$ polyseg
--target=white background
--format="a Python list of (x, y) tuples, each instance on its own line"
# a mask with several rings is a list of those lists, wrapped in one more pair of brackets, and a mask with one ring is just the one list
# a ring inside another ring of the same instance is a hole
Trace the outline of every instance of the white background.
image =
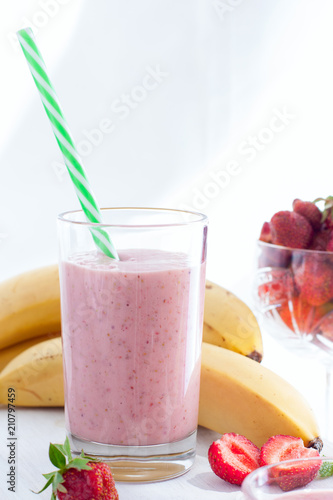
[[(208, 276), (230, 287), (236, 287), (252, 269), (252, 249), (263, 221), (279, 209), (289, 209), (295, 197), (309, 199), (330, 194), (332, 157), (333, 75), (331, 68), (333, 37), (331, 29), (333, 6), (331, 0), (225, 0), (154, 0), (16, 0), (2, 0), (0, 20), (1, 39), (0, 208), (0, 277), (5, 278), (16, 272), (54, 261), (57, 253), (55, 220), (58, 213), (79, 206), (66, 171), (61, 167), (62, 159), (24, 58), (15, 39), (16, 29), (32, 25), (76, 142), (88, 141), (84, 134), (97, 128), (104, 117), (113, 120), (115, 131), (104, 135), (101, 145), (92, 145), (83, 159), (99, 205), (188, 206), (205, 212), (210, 219)], [(124, 118), (112, 110), (112, 104), (124, 94), (134, 93), (147, 73), (146, 68), (158, 66), (167, 76)], [(229, 182), (218, 187), (210, 173), (225, 171), (231, 161), (238, 165)], [(266, 132), (276, 109), (291, 116), (279, 132)], [(248, 153), (245, 144), (257, 138), (257, 148)]]
[[(278, 210), (290, 209), (294, 198), (312, 199), (333, 194), (332, 121), (333, 114), (332, 29), (333, 4), (331, 0), (90, 0), (1, 0), (0, 13), (0, 111), (0, 278), (57, 261), (56, 218), (58, 213), (79, 207), (75, 195), (25, 61), (15, 39), (15, 30), (29, 25), (33, 28), (75, 139), (84, 151), (84, 163), (100, 206), (145, 206), (186, 207), (205, 212), (210, 220), (207, 277), (232, 290), (250, 303), (255, 244), (262, 224)], [(265, 336), (265, 364), (289, 378), (309, 399), (322, 420), (323, 373), (320, 368), (293, 356)], [(164, 75), (154, 90), (142, 94), (142, 81), (152, 68), (159, 68)], [(98, 139), (94, 132), (104, 118), (113, 122), (114, 130)], [(125, 94), (132, 95), (132, 107), (125, 118), (116, 106)]]

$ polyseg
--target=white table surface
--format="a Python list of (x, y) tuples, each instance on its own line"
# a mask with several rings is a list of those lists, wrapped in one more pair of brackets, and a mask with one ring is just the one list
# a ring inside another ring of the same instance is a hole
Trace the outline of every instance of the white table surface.
[[(16, 450), (16, 468), (17, 476), (15, 493), (8, 491), (6, 483), (9, 466), (7, 462), (8, 455), (7, 442), (7, 411), (6, 407), (0, 407), (0, 435), (1, 439), (0, 466), (0, 500), (11, 500), (49, 500), (51, 495), (51, 488), (37, 496), (29, 490), (38, 491), (44, 484), (43, 473), (51, 472), (55, 467), (49, 462), (48, 453), (49, 442), (62, 443), (65, 438), (64, 415), (63, 409), (40, 409), (16, 408), (17, 445)], [(211, 470), (207, 458), (207, 453), (209, 446), (219, 435), (205, 428), (199, 427), (197, 453), (195, 464), (189, 472), (178, 478), (157, 483), (146, 484), (116, 482), (120, 500), (203, 500), (227, 499), (232, 500), (241, 500), (242, 496), (239, 487), (230, 485), (217, 477)], [(325, 445), (325, 455), (333, 454), (333, 445)]]
[[(40, 409), (16, 408), (17, 443), (16, 448), (16, 468), (17, 476), (15, 493), (8, 491), (6, 483), (6, 474), (9, 472), (7, 443), (7, 410), (4, 406), (0, 408), (0, 434), (1, 438), (0, 467), (0, 500), (23, 500), (50, 499), (51, 493), (50, 488), (37, 496), (29, 490), (38, 491), (44, 484), (43, 473), (51, 472), (54, 468), (48, 457), (48, 450), (49, 442), (62, 443), (65, 438), (64, 413), (62, 409)], [(145, 484), (141, 483), (128, 483), (116, 482), (120, 500), (148, 500), (152, 499), (169, 500), (223, 499), (236, 500), (241, 498), (240, 488), (229, 484), (221, 480), (211, 471), (207, 458), (207, 453), (209, 446), (219, 435), (207, 429), (199, 427), (196, 461), (191, 470), (178, 478), (156, 483)]]
[[(44, 485), (43, 473), (51, 472), (54, 468), (49, 460), (48, 453), (49, 442), (63, 443), (66, 435), (65, 430), (64, 412), (62, 408), (30, 408), (16, 407), (16, 433), (17, 437), (16, 454), (16, 493), (7, 491), (6, 476), (9, 471), (7, 446), (8, 440), (7, 408), (0, 405), (0, 500), (49, 500), (51, 496), (50, 488), (37, 496), (29, 490), (39, 491)], [(196, 463), (189, 472), (178, 478), (157, 483), (147, 484), (133, 483), (129, 484), (116, 482), (120, 500), (224, 500), (242, 500), (240, 488), (229, 484), (220, 479), (211, 471), (207, 457), (207, 452), (210, 445), (219, 435), (207, 429), (199, 427)], [(265, 343), (263, 364), (267, 366), (286, 378), (306, 396), (314, 410), (320, 425), (324, 420), (323, 396), (321, 392), (324, 387), (324, 374), (318, 363), (310, 371), (308, 361), (288, 352), (268, 336), (264, 335)], [(327, 456), (333, 456), (333, 440), (328, 441), (324, 435), (324, 445), (323, 454)]]

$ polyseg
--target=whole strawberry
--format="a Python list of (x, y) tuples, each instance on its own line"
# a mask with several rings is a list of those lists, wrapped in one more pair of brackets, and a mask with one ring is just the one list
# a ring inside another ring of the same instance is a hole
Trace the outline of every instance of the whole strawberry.
[(318, 230), (315, 234), (309, 247), (309, 249), (314, 250), (323, 251), (330, 250), (329, 246), (330, 246), (331, 235), (332, 231), (324, 227)]
[(272, 239), (272, 243), (275, 244), (297, 249), (304, 249), (308, 247), (313, 237), (313, 230), (311, 225), (306, 218), (295, 212), (285, 211), (281, 211), (274, 214), (270, 222), (270, 227)]
[(52, 484), (52, 491), (51, 500), (90, 500), (118, 500), (119, 498), (110, 469), (106, 463), (95, 461), (91, 457), (87, 457), (82, 453), (78, 458), (73, 458), (71, 452), (68, 438), (66, 438), (64, 445), (50, 443), (49, 452), (49, 457), (52, 464), (59, 470), (46, 474), (42, 475), (48, 480), (43, 489), (38, 492), (39, 494)]
[(293, 203), (293, 211), (301, 215), (307, 219), (311, 225), (314, 230), (315, 231), (319, 230), (321, 226), (322, 213), (316, 205), (312, 202), (307, 201), (303, 201), (299, 199), (295, 199)]
[(331, 252), (333, 252), (333, 233), (332, 229), (329, 233), (329, 235), (326, 247), (326, 251)]
[(300, 297), (313, 306), (319, 306), (329, 301), (333, 298), (333, 268), (331, 264), (324, 260), (324, 255), (320, 257), (310, 255), (305, 257), (301, 265), (295, 269), (295, 281), (297, 286), (300, 291)]
[[(277, 435), (272, 437), (262, 446), (260, 454), (260, 465), (262, 466), (274, 464), (288, 460), (297, 459), (319, 457), (319, 452), (313, 448), (306, 448), (301, 438), (283, 435)], [(281, 466), (277, 467), (274, 476), (276, 481), (282, 490), (288, 491), (298, 487), (304, 486), (312, 481), (316, 476), (321, 464), (320, 460), (316, 462), (306, 461), (300, 461), (291, 465)]]
[(272, 241), (271, 231), (269, 222), (264, 222), (264, 223), (261, 230), (260, 237), (259, 239), (267, 243), (271, 243)]
[(291, 273), (285, 269), (273, 269), (266, 273), (265, 274), (265, 281), (258, 286), (258, 294), (261, 300), (267, 304), (265, 305), (280, 305), (288, 302), (288, 300), (292, 298), (293, 294), (293, 290), (294, 286)]
[(208, 453), (208, 459), (213, 472), (222, 479), (232, 484), (241, 485), (246, 476), (255, 469), (259, 467), (259, 461), (260, 451), (258, 447), (245, 437), (241, 435), (233, 433), (226, 433), (221, 436), (221, 438), (211, 444)]

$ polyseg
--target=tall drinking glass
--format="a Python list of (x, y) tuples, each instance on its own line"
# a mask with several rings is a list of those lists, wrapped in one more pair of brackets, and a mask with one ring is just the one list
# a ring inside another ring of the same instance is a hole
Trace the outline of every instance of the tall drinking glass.
[[(108, 460), (116, 480), (133, 481), (152, 481), (175, 477), (187, 471), (192, 466), (195, 456), (198, 410), (205, 274), (207, 227), (207, 218), (202, 214), (176, 210), (137, 208), (102, 209), (103, 224), (89, 224), (80, 210), (59, 215), (60, 269), (62, 332), (64, 366), (66, 427), (73, 451), (79, 453), (83, 449), (86, 454)], [(108, 233), (119, 254), (119, 260), (108, 258), (94, 244), (90, 229), (99, 225)]]

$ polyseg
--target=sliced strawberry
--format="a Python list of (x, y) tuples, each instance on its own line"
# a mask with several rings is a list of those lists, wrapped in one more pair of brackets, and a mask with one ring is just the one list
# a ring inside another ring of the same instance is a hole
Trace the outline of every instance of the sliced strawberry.
[[(291, 436), (277, 435), (272, 437), (262, 446), (260, 454), (260, 466), (269, 465), (288, 460), (306, 458), (319, 457), (319, 452), (313, 448), (306, 448), (301, 438)], [(302, 462), (295, 464), (282, 465), (275, 469), (274, 478), (282, 490), (288, 491), (297, 487), (305, 486), (314, 479), (320, 467), (321, 463), (311, 462)]]
[(259, 467), (260, 449), (245, 437), (234, 433), (227, 433), (222, 435), (220, 439), (212, 443), (208, 452), (208, 459), (213, 472), (219, 477), (232, 484), (241, 485), (246, 476), (254, 470)]

